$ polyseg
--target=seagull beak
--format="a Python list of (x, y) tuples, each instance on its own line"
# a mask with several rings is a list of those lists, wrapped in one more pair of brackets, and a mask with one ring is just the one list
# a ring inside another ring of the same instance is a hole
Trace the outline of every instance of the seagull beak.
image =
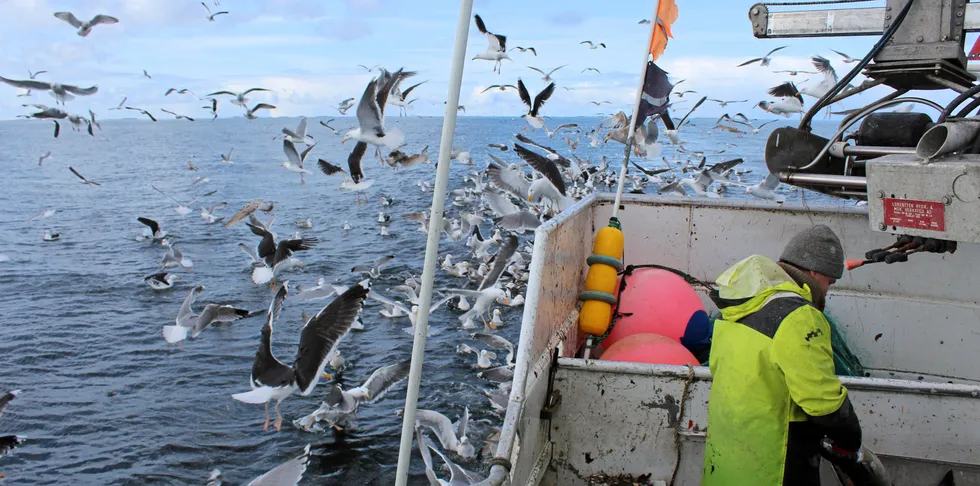
[(527, 199), (529, 203), (530, 202), (533, 202), (533, 196), (529, 195)]
[(328, 380), (328, 381), (333, 379), (332, 375), (329, 375), (331, 374), (323, 372), (321, 375), (322, 378)]

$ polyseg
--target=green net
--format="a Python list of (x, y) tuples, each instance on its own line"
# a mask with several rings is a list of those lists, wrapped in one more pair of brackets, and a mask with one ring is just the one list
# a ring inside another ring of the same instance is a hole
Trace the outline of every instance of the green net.
[(857, 376), (865, 377), (865, 370), (858, 357), (849, 347), (846, 334), (833, 317), (825, 312), (824, 314), (831, 327), (832, 348), (834, 353), (835, 371), (837, 375), (854, 377)]

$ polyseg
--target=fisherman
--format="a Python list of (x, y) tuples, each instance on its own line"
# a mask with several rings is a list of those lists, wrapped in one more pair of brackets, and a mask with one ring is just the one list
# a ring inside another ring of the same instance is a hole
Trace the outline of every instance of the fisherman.
[(822, 448), (837, 461), (861, 461), (861, 427), (846, 391), (835, 374), (830, 325), (823, 314), (827, 289), (843, 275), (844, 262), (841, 242), (829, 227), (819, 224), (794, 235), (777, 261), (755, 254), (735, 264), (717, 279), (718, 289), (711, 295), (722, 315), (715, 321), (710, 356), (710, 368), (713, 378), (708, 408), (708, 428), (702, 484), (708, 486), (731, 485), (755, 485), (818, 486)]

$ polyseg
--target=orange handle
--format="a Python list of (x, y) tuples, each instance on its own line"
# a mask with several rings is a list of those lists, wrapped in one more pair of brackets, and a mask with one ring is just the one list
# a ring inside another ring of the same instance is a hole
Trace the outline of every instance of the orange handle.
[(845, 263), (847, 270), (852, 270), (863, 266), (866, 262), (865, 260), (855, 259), (847, 259)]

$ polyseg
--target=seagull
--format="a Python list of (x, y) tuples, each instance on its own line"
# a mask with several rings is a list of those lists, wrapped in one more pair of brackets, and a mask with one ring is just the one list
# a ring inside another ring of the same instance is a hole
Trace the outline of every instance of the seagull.
[(356, 272), (367, 273), (370, 278), (376, 279), (380, 277), (381, 267), (395, 259), (395, 255), (387, 255), (379, 258), (374, 261), (372, 266), (360, 265), (355, 266), (351, 269), (351, 273)]
[(53, 14), (55, 17), (68, 23), (79, 30), (77, 33), (79, 36), (86, 37), (96, 25), (103, 24), (109, 25), (118, 23), (119, 19), (109, 16), (100, 14), (93, 17), (90, 21), (84, 22), (79, 21), (71, 12), (57, 12)]
[(227, 155), (223, 154), (220, 154), (221, 161), (222, 163), (231, 164), (232, 162), (232, 155), (234, 148), (231, 148), (228, 153)]
[(737, 103), (747, 102), (749, 100), (737, 100), (727, 101), (715, 99), (707, 99), (707, 101), (711, 101), (716, 102), (718, 103), (720, 107), (724, 107), (728, 105), (728, 104)]
[(298, 391), (305, 397), (313, 391), (336, 348), (337, 343), (347, 334), (356, 319), (369, 292), (368, 282), (364, 281), (354, 285), (318, 312), (303, 325), (300, 336), (297, 357), (290, 367), (276, 359), (271, 347), (273, 324), (280, 313), (283, 302), (288, 292), (288, 282), (284, 282), (270, 305), (266, 322), (261, 331), (261, 340), (249, 380), (252, 391), (231, 395), (234, 399), (246, 403), (266, 405), (265, 431), (269, 425), (268, 402), (276, 400), (275, 408), (277, 419), (274, 425), (277, 431), (281, 429), (282, 417), (279, 411), (279, 402)]
[(256, 112), (261, 109), (276, 109), (276, 106), (269, 104), (263, 103), (259, 103), (252, 108), (246, 111), (245, 117), (250, 120), (258, 118), (255, 115)]
[(584, 73), (588, 71), (593, 71), (601, 75), (601, 73), (597, 68), (593, 68), (589, 67), (591, 68), (586, 68), (581, 71), (581, 73)]
[(152, 79), (152, 78), (147, 71), (148, 70), (143, 69), (143, 75), (148, 79)]
[(489, 146), (487, 147), (492, 148), (498, 149), (505, 152), (509, 150), (509, 146), (505, 144), (497, 143), (491, 143), (487, 145)]
[(536, 96), (532, 102), (531, 98), (524, 84), (520, 78), (518, 81), (518, 92), (521, 99), (528, 110), (527, 114), (522, 116), (532, 128), (544, 128), (544, 118), (538, 114), (540, 109), (553, 93), (555, 89), (555, 85), (553, 82), (550, 84)]
[(303, 167), (308, 154), (315, 148), (316, 144), (311, 145), (300, 154), (297, 150), (293, 142), (286, 138), (283, 143), (283, 148), (288, 160), (280, 165), (292, 172), (300, 173), (301, 177), (301, 184), (305, 184), (305, 174), (310, 174), (311, 172)]
[(532, 202), (538, 202), (544, 199), (548, 199), (560, 209), (564, 209), (569, 203), (567, 196), (566, 187), (560, 169), (555, 161), (529, 150), (521, 145), (514, 143), (514, 149), (518, 156), (544, 177), (533, 182), (528, 189), (527, 201)]
[(227, 11), (221, 11), (213, 13), (206, 3), (202, 2), (200, 3), (206, 8), (208, 15), (208, 19), (210, 22), (214, 22), (216, 16), (224, 14), (229, 14), (229, 12)]
[(370, 72), (374, 70), (375, 69), (380, 67), (380, 65), (375, 65), (371, 67), (370, 68), (364, 65), (359, 64), (358, 66), (364, 69), (368, 72)]
[(248, 203), (227, 222), (225, 223), (225, 227), (230, 227), (241, 221), (256, 211), (256, 210), (260, 210), (268, 214), (274, 210), (274, 203), (261, 200), (254, 200)]
[(594, 50), (600, 47), (605, 48), (607, 46), (603, 43), (593, 43), (593, 41), (587, 40), (585, 41), (580, 42), (580, 44), (588, 44), (590, 48), (590, 49)]
[(158, 272), (143, 279), (146, 284), (153, 290), (164, 290), (172, 288), (173, 284), (176, 280), (180, 279), (179, 275), (166, 272)]
[(205, 306), (200, 314), (194, 313), (191, 307), (199, 293), (204, 290), (204, 285), (193, 288), (185, 299), (179, 311), (174, 325), (163, 326), (163, 337), (169, 344), (176, 344), (186, 339), (189, 332), (191, 338), (196, 338), (201, 332), (212, 324), (220, 322), (230, 323), (251, 315), (250, 311), (231, 306), (211, 303)]
[(852, 63), (860, 61), (861, 59), (851, 57), (846, 54), (842, 53), (842, 52), (831, 49), (829, 49), (833, 52), (839, 55), (843, 58), (841, 62), (848, 63)]
[(174, 112), (165, 109), (161, 109), (161, 111), (170, 114), (174, 116), (176, 120), (185, 119), (192, 122), (195, 121), (193, 118), (186, 116), (180, 115)]
[(303, 117), (299, 123), (295, 131), (290, 130), (287, 128), (282, 128), (282, 133), (286, 135), (285, 140), (289, 141), (295, 144), (300, 144), (311, 145), (312, 137), (307, 134), (307, 118)]
[(510, 51), (516, 50), (520, 50), (523, 53), (530, 51), (536, 58), (536, 51), (534, 47), (530, 47), (514, 46), (516, 47), (510, 49)]
[[(419, 450), (422, 456), (425, 469), (425, 473), (430, 485), (439, 486), (465, 485), (478, 484), (487, 480), (485, 478), (473, 472), (466, 471), (446, 457), (422, 431), (420, 427), (416, 425), (416, 434), (419, 445)], [(450, 478), (448, 481), (440, 479), (435, 473), (432, 462), (431, 451), (435, 451), (443, 461), (444, 465), (450, 472)]]
[(82, 88), (71, 85), (33, 80), (16, 80), (5, 78), (0, 75), (0, 82), (22, 89), (31, 89), (49, 91), (51, 95), (58, 102), (62, 104), (75, 98), (74, 95), (83, 96), (93, 95), (98, 92), (98, 86), (92, 86), (88, 88)]
[(71, 172), (80, 179), (83, 184), (90, 185), (95, 185), (100, 186), (101, 184), (97, 182), (88, 180), (73, 168), (69, 167)]
[(648, 19), (641, 19), (638, 23), (638, 24), (643, 25), (647, 25), (651, 23), (652, 22)]
[(124, 97), (122, 101), (116, 106), (118, 107), (111, 108), (108, 110), (122, 110), (128, 98), (129, 97)]
[(205, 219), (206, 224), (213, 224), (219, 222), (221, 222), (225, 219), (222, 217), (216, 217), (214, 213), (218, 209), (223, 207), (228, 204), (225, 202), (221, 202), (212, 204), (210, 208), (205, 208), (202, 204), (200, 214), (203, 219)]
[[(308, 443), (303, 450), (302, 454), (276, 467), (248, 483), (248, 486), (295, 486), (299, 484), (307, 468), (310, 454), (310, 446)], [(223, 483), (223, 473), (217, 468), (211, 472), (207, 486), (221, 486)]]
[(187, 88), (181, 89), (170, 88), (165, 92), (165, 96), (168, 96), (173, 93), (182, 94), (189, 94), (193, 95), (195, 94), (188, 89), (185, 89)]
[(507, 88), (514, 89), (516, 92), (518, 88), (513, 85), (508, 84), (504, 85), (493, 85), (489, 86), (479, 93), (482, 94), (492, 89), (497, 89), (502, 92), (505, 92)]
[[(163, 242), (161, 241), (167, 236), (167, 232), (162, 230), (157, 222), (148, 218), (142, 217), (138, 217), (137, 220), (141, 223), (145, 225), (149, 228), (149, 234), (145, 235), (146, 238), (151, 238), (154, 240)], [(148, 230), (144, 229), (144, 233)]]
[(535, 71), (543, 75), (542, 79), (544, 82), (549, 83), (552, 81), (551, 74), (564, 67), (568, 65), (566, 64), (553, 69), (547, 73), (537, 68), (530, 66), (526, 66), (531, 70)]
[(790, 76), (795, 76), (799, 74), (817, 74), (817, 72), (804, 71), (800, 70), (781, 70), (779, 71), (773, 71), (773, 73), (786, 73)]
[(348, 157), (348, 164), (349, 172), (323, 159), (318, 160), (318, 166), (325, 175), (330, 176), (338, 173), (343, 175), (344, 180), (338, 188), (341, 190), (349, 190), (357, 193), (358, 202), (360, 205), (360, 192), (368, 188), (374, 183), (374, 179), (365, 179), (361, 166), (362, 159), (367, 147), (366, 142), (358, 142)]
[(774, 122), (778, 120), (771, 120), (766, 122), (765, 122), (758, 126), (753, 128), (753, 134), (755, 134), (759, 133), (764, 126)]
[(240, 106), (247, 109), (248, 99), (246, 96), (250, 93), (254, 92), (265, 91), (267, 92), (272, 90), (264, 88), (252, 88), (240, 93), (225, 90), (208, 94), (206, 97), (212, 97), (223, 94), (233, 96), (234, 98), (231, 102), (236, 105)]
[(257, 247), (257, 256), (263, 260), (264, 266), (258, 266), (253, 269), (252, 277), (253, 283), (260, 285), (269, 282), (283, 270), (296, 265), (296, 261), (291, 258), (294, 252), (309, 250), (318, 242), (318, 238), (297, 236), (293, 238), (280, 240), (278, 244), (275, 243), (275, 236), (265, 227), (261, 227), (250, 222), (246, 224), (253, 233), (262, 238)]
[(339, 130), (334, 128), (329, 125), (330, 122), (334, 121), (334, 119), (330, 119), (325, 122), (321, 120), (319, 123), (326, 128), (330, 130), (335, 134), (339, 134)]
[(0, 396), (0, 414), (1, 416), (4, 410), (11, 401), (18, 397), (21, 392), (20, 390), (14, 390), (8, 392), (2, 396)]
[(181, 267), (188, 271), (193, 265), (192, 260), (183, 256), (183, 254), (171, 243), (162, 260), (159, 268), (163, 269), (171, 267)]
[(60, 239), (60, 233), (53, 233), (53, 234), (49, 231), (45, 231), (45, 232), (42, 237), (42, 240), (46, 242), (52, 242), (56, 241)]
[(42, 166), (43, 162), (51, 156), (51, 152), (49, 151), (46, 152), (46, 153), (39, 158), (39, 166)]
[(336, 427), (342, 424), (347, 425), (351, 424), (351, 416), (355, 414), (362, 403), (374, 403), (381, 399), (390, 389), (408, 377), (411, 363), (410, 359), (394, 364), (381, 367), (375, 370), (363, 384), (348, 391), (342, 389), (340, 385), (334, 384), (317, 410), (309, 415), (293, 422), (308, 432), (314, 430), (314, 424), (321, 420), (326, 420), (331, 426)]
[(781, 114), (788, 118), (793, 113), (803, 113), (803, 99), (801, 93), (792, 82), (787, 82), (769, 89), (769, 94), (780, 98), (780, 100), (773, 102), (762, 101), (756, 106), (770, 113)]
[(736, 66), (736, 67), (740, 67), (759, 62), (761, 66), (769, 66), (771, 59), (771, 55), (776, 52), (789, 46), (782, 46), (774, 49), (768, 52), (765, 56), (758, 58), (752, 59)]
[(745, 194), (750, 194), (761, 199), (771, 200), (781, 204), (781, 203), (785, 202), (785, 196), (781, 195), (775, 193), (775, 190), (780, 186), (781, 182), (778, 177), (770, 173), (764, 180), (757, 184), (746, 188)]
[(444, 415), (433, 410), (420, 409), (416, 410), (416, 425), (431, 429), (444, 449), (455, 452), (464, 459), (469, 459), (476, 456), (475, 451), (466, 434), (469, 417), (468, 407), (466, 407), (456, 426)]
[(512, 60), (507, 56), (506, 41), (506, 36), (494, 34), (487, 29), (482, 18), (478, 15), (473, 15), (479, 32), (485, 35), (488, 41), (488, 46), (486, 51), (473, 57), (472, 60), (485, 60), (494, 61), (494, 72), (500, 73), (501, 63), (503, 59)]
[(354, 106), (355, 102), (355, 98), (349, 98), (340, 102), (337, 109), (343, 115), (345, 115), (347, 110)]
[(130, 107), (126, 106), (125, 109), (130, 110), (137, 111), (146, 116), (150, 118), (153, 122), (157, 122), (157, 119), (149, 112), (145, 110), (140, 108)]
[(823, 80), (815, 86), (811, 86), (805, 87), (800, 90), (800, 94), (811, 96), (815, 98), (821, 98), (836, 86), (838, 79), (836, 73), (829, 60), (820, 56), (812, 56), (811, 60), (816, 70), (824, 75)]
[(419, 86), (427, 82), (426, 80), (409, 87), (402, 92), (399, 88), (397, 84), (392, 88), (390, 104), (400, 107), (400, 115), (403, 111), (407, 116), (407, 110), (408, 106), (411, 102), (406, 101), (412, 91)]
[(218, 102), (216, 98), (208, 98), (210, 105), (204, 106), (201, 108), (209, 111), (212, 115), (212, 121), (218, 117), (217, 106)]
[[(514, 363), (514, 345), (506, 339), (497, 335), (486, 333), (477, 332), (472, 336), (476, 339), (494, 348), (500, 349), (504, 349), (508, 351), (507, 364)], [(498, 318), (499, 314), (499, 310), (495, 309), (494, 314), (495, 318)]]
[[(48, 72), (43, 70), (36, 72), (32, 72), (28, 69), (29, 79), (33, 80), (36, 79), (36, 76), (44, 73)], [(21, 97), (27, 97), (32, 95), (31, 89), (27, 89), (25, 93), (19, 94), (16, 96)]]
[(415, 75), (415, 72), (405, 72), (401, 69), (392, 74), (383, 68), (381, 74), (369, 82), (358, 104), (357, 111), (357, 116), (359, 127), (346, 133), (340, 143), (344, 143), (348, 140), (355, 140), (378, 146), (386, 146), (390, 148), (396, 148), (401, 145), (404, 140), (404, 135), (398, 128), (386, 131), (384, 125), (384, 108), (390, 92), (401, 80)]

